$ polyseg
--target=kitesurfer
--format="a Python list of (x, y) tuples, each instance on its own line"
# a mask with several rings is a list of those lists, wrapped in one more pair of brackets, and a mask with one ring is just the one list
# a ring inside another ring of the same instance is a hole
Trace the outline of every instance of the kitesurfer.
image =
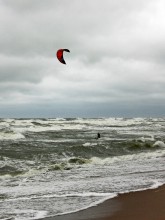
[(95, 139), (99, 139), (101, 137), (99, 132), (98, 134), (97, 132), (97, 138)]

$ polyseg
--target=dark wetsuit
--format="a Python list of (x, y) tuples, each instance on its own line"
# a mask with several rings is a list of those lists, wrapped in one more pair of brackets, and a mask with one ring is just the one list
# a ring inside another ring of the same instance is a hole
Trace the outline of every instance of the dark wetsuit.
[(97, 139), (101, 138), (100, 137), (100, 133), (97, 134)]

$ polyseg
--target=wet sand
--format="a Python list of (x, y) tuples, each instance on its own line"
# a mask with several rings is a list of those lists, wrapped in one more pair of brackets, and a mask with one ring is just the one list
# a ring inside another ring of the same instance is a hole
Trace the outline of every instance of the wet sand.
[(128, 193), (119, 195), (118, 197), (111, 199), (97, 206), (81, 211), (71, 214), (63, 215), (50, 218), (46, 218), (43, 220), (165, 220), (165, 185), (164, 185), (156, 189), (153, 189), (137, 192)]

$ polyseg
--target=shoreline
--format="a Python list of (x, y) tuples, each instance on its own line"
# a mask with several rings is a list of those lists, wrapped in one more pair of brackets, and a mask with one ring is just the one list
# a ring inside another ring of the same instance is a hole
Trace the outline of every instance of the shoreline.
[(45, 220), (140, 220), (165, 220), (165, 184), (155, 189), (149, 189), (141, 191), (132, 192), (121, 194), (98, 205), (84, 210), (79, 211), (74, 213), (50, 217), (42, 218)]

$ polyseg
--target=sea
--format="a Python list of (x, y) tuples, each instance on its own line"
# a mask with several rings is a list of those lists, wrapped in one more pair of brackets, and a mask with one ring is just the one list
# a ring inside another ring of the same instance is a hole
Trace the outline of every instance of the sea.
[[(123, 193), (135, 191), (139, 191), (158, 187), (165, 184), (165, 118), (53, 118), (23, 119), (0, 119), (0, 220), (26, 220), (41, 219), (47, 217), (67, 214), (79, 211), (99, 204), (108, 199), (111, 199)], [(100, 138), (96, 139), (99, 132)]]

